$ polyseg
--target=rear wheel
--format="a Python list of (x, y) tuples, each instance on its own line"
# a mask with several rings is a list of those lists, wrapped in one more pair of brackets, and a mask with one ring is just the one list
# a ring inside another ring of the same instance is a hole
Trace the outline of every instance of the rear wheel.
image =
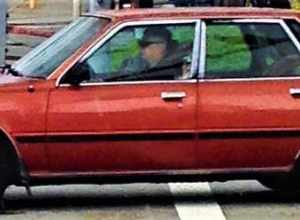
[(279, 175), (277, 176), (267, 177), (259, 180), (260, 183), (266, 187), (276, 191), (283, 191), (287, 192), (292, 191), (296, 191), (300, 190), (300, 183), (299, 178), (295, 175)]

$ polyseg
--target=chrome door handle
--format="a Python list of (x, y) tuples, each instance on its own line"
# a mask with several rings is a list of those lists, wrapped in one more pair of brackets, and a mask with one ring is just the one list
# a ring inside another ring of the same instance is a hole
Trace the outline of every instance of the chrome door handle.
[(290, 88), (289, 92), (291, 96), (292, 95), (293, 96), (300, 95), (300, 88)]
[(161, 98), (164, 100), (181, 99), (182, 99), (186, 97), (186, 93), (184, 92), (163, 92), (161, 94)]

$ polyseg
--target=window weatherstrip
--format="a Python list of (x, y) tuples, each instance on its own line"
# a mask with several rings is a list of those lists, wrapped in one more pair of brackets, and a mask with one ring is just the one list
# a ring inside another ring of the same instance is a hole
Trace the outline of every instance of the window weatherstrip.
[[(148, 21), (140, 21), (126, 22), (121, 24), (116, 27), (112, 27), (112, 30), (102, 39), (97, 43), (85, 54), (76, 61), (75, 64), (68, 69), (64, 71), (64, 73), (60, 75), (56, 81), (56, 87), (63, 85), (64, 87), (70, 85), (68, 84), (60, 84), (61, 80), (68, 71), (69, 70), (77, 63), (82, 62), (90, 56), (101, 47), (116, 34), (121, 30), (126, 27), (134, 26), (153, 25), (158, 25), (162, 24), (166, 25), (171, 24), (169, 25), (184, 24), (195, 24), (195, 28), (197, 27), (197, 23), (201, 20), (199, 19), (188, 19), (186, 20), (168, 20)], [(87, 84), (88, 86), (88, 83), (84, 83)], [(193, 54), (194, 56), (194, 51)], [(193, 64), (196, 65), (198, 64)]]
[(200, 21), (201, 20), (197, 21), (195, 28), (195, 32), (193, 46), (192, 61), (191, 74), (191, 78), (192, 78), (197, 75), (198, 75), (199, 65), (200, 57), (199, 59), (200, 54), (201, 36), (200, 38), (201, 32), (201, 26), (202, 22)]
[[(195, 79), (190, 79), (186, 80), (162, 80), (144, 81), (127, 81), (109, 82), (93, 82), (81, 83), (80, 86), (83, 87), (102, 86), (111, 86), (130, 85), (138, 85), (157, 84), (193, 84), (197, 83), (197, 80)], [(67, 87), (73, 87), (69, 84), (61, 84), (58, 86), (63, 88)]]

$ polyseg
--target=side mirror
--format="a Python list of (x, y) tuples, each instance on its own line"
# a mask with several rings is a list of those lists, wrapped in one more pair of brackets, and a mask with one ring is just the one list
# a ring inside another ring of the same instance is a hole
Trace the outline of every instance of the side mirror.
[(90, 80), (90, 73), (88, 65), (85, 63), (78, 63), (67, 72), (61, 82), (61, 83), (66, 84), (70, 84), (73, 86), (79, 86), (83, 81), (87, 81)]

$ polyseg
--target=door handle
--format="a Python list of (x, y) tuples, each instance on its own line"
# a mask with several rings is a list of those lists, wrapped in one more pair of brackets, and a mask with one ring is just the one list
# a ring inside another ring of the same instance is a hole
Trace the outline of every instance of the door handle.
[(164, 100), (171, 100), (178, 99), (182, 99), (186, 97), (186, 93), (184, 92), (162, 92), (161, 94), (161, 98)]
[(290, 88), (289, 93), (291, 94), (289, 95), (296, 96), (300, 95), (300, 88)]

